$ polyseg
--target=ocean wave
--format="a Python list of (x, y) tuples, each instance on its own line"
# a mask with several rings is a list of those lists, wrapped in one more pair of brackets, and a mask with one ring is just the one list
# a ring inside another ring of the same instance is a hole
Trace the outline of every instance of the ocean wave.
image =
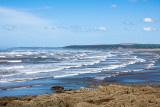
[(9, 77), (17, 75), (18, 74), (10, 74), (6, 75), (0, 75), (0, 77)]
[(5, 58), (7, 56), (0, 56), (0, 58)]
[[(1, 75), (2, 79), (0, 80), (2, 84), (3, 83), (5, 78), (6, 81), (5, 82), (18, 82), (26, 80), (28, 80), (26, 81), (38, 78), (43, 78), (46, 76), (40, 73), (48, 73), (53, 72), (57, 71), (56, 72), (60, 71), (59, 73), (64, 70), (67, 69), (79, 68), (83, 66), (92, 65), (93, 65), (105, 60), (107, 57), (111, 57), (113, 55), (108, 54), (101, 56), (97, 56), (87, 58), (88, 56), (84, 57), (85, 54), (83, 54), (83, 57), (88, 59), (85, 60), (85, 61), (76, 60), (76, 61), (69, 60), (69, 62), (65, 60), (61, 63), (53, 64), (31, 64), (22, 66), (6, 67), (0, 68), (4, 70), (16, 69), (14, 70), (18, 71), (12, 74)], [(80, 71), (82, 72), (68, 73), (68, 75), (66, 71), (66, 73), (62, 75), (58, 74), (59, 75), (53, 75), (52, 77), (56, 78), (61, 77), (68, 76), (79, 75), (77, 74), (88, 73), (92, 71), (87, 72), (85, 71)], [(31, 78), (35, 75), (39, 75), (42, 77), (37, 77)], [(26, 76), (25, 77), (25, 78), (22, 77)], [(81, 56), (82, 58), (82, 55)]]
[(0, 89), (1, 90), (6, 90), (19, 89), (32, 87), (41, 86), (45, 84), (40, 84), (38, 85), (34, 85), (22, 86), (12, 87), (8, 88), (4, 88)]
[(104, 80), (106, 78), (114, 77), (119, 75), (121, 73), (126, 73), (131, 72), (145, 70), (143, 69), (135, 69), (133, 70), (127, 70), (119, 71), (114, 73), (101, 75), (94, 78), (95, 79), (100, 80)]
[(0, 70), (5, 70), (16, 69), (20, 69), (25, 67), (23, 66), (8, 66), (4, 67), (0, 66)]
[(112, 70), (117, 68), (124, 67), (128, 65), (133, 64), (140, 61), (142, 62), (146, 60), (141, 59), (137, 59), (137, 60), (129, 62), (130, 63), (126, 63), (119, 65), (113, 65), (108, 67), (98, 68), (88, 68), (81, 70), (83, 71), (79, 70), (78, 72), (73, 71), (71, 74), (62, 75), (54, 76), (57, 77), (61, 77), (70, 76), (82, 74), (89, 73), (95, 73), (105, 71)]
[(11, 83), (18, 82), (22, 82), (34, 80), (41, 79), (53, 78), (53, 76), (50, 76), (46, 77), (39, 77), (29, 78), (25, 78), (13, 79), (15, 78), (9, 79), (1, 79), (0, 82), (1, 84), (6, 83)]
[(17, 68), (22, 68), (20, 67), (24, 68), (24, 70), (20, 70), (20, 73), (19, 73), (12, 75), (4, 75), (1, 77), (7, 77), (12, 76), (24, 74), (23, 75), (26, 74), (24, 75), (28, 75), (40, 73), (51, 72), (58, 71), (66, 69), (69, 69), (76, 68), (89, 65), (93, 65), (99, 63), (101, 61), (106, 60), (104, 59), (98, 59), (100, 60), (89, 62), (79, 62), (75, 63), (77, 62), (69, 63), (63, 63), (59, 65), (59, 68), (48, 69), (51, 68), (48, 66), (48, 68), (46, 64), (46, 67), (47, 69), (42, 69), (36, 70), (42, 66), (36, 66), (38, 67), (34, 66), (35, 68), (34, 69), (30, 67), (32, 67), (33, 66), (29, 67), (26, 68), (30, 68), (32, 69), (25, 69), (24, 66), (15, 67), (5, 68), (7, 69), (11, 69), (12, 68), (16, 69)]
[[(67, 51), (63, 51), (57, 50), (59, 51), (45, 51), (25, 52), (13, 52), (9, 54), (11, 55), (12, 53), (13, 57), (17, 55), (23, 55), (21, 60), (7, 60), (7, 61), (11, 61), (11, 65), (14, 64), (14, 66), (10, 66), (4, 67), (5, 63), (1, 68), (0, 66), (0, 70), (1, 70), (5, 71), (6, 70), (17, 71), (10, 74), (1, 75), (0, 83), (7, 82), (19, 82), (45, 78), (58, 78), (77, 75), (81, 74), (92, 73), (96, 73), (106, 71), (110, 71), (117, 68), (120, 68), (137, 63), (142, 63), (149, 60), (147, 60), (143, 57), (141, 58), (137, 57), (137, 55), (132, 52), (115, 52), (109, 51), (111, 52), (99, 51), (89, 51), (85, 50), (85, 51), (81, 50), (77, 51), (72, 50)], [(122, 72), (129, 72), (134, 70), (132, 70), (124, 71)], [(59, 60), (59, 62), (55, 63), (54, 60)], [(111, 75), (114, 76), (118, 75), (118, 71), (117, 74)], [(112, 76), (110, 75), (106, 75), (107, 77)], [(17, 64), (17, 61), (21, 62)], [(39, 62), (43, 62), (44, 63), (39, 63)], [(47, 62), (51, 62), (52, 63), (47, 63)], [(26, 55), (28, 55), (27, 57), (26, 59)], [(152, 63), (153, 65), (153, 62), (149, 62)]]
[(0, 60), (0, 63), (17, 63), (22, 62), (22, 60)]

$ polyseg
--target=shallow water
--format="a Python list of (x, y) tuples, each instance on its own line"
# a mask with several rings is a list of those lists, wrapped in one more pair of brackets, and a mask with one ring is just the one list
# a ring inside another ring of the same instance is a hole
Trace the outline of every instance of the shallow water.
[[(98, 81), (115, 76), (117, 76), (122, 73), (133, 72), (140, 72), (144, 70), (144, 69), (155, 68), (159, 66), (159, 52), (154, 52), (124, 51), (120, 51), (98, 50), (90, 50), (74, 49), (52, 48), (16, 48), (0, 52), (0, 97), (7, 96), (16, 96), (33, 95), (37, 95), (47, 93), (54, 93), (50, 89), (51, 86), (56, 85), (60, 85), (65, 87), (65, 89), (71, 89), (69, 88), (75, 89), (85, 85), (84, 78), (91, 78)], [(66, 77), (70, 79), (74, 78), (73, 81), (64, 81)], [(148, 70), (144, 72), (150, 72)]]

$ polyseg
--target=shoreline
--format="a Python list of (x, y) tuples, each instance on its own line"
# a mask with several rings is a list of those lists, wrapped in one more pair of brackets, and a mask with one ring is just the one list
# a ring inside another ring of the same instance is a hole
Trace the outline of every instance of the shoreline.
[(160, 49), (158, 48), (156, 49), (110, 49), (113, 51), (160, 51)]
[[(5, 94), (10, 95), (14, 96), (14, 92), (18, 94), (21, 94), (21, 92), (27, 92), (31, 93), (33, 89), (36, 93), (34, 94), (23, 94), (27, 96), (20, 97), (0, 97), (0, 107), (2, 106), (6, 106), (11, 107), (9, 106), (17, 107), (28, 106), (26, 107), (39, 106), (37, 107), (42, 106), (46, 107), (51, 106), (58, 107), (60, 106), (65, 107), (99, 107), (103, 106), (107, 107), (118, 106), (141, 106), (146, 105), (143, 107), (150, 106), (160, 106), (160, 86), (159, 75), (160, 77), (159, 61), (157, 61), (157, 65), (156, 66), (156, 62), (154, 68), (148, 69), (142, 68), (142, 70), (134, 72), (131, 70), (127, 72), (120, 72), (124, 70), (122, 69), (118, 69), (117, 72), (109, 72), (88, 74), (84, 74), (78, 75), (73, 78), (74, 77), (60, 78), (58, 80), (59, 84), (54, 84), (54, 79), (51, 78), (47, 80), (50, 83), (44, 86), (42, 85), (38, 86), (38, 88), (33, 85), (25, 87), (25, 91), (20, 89), (18, 90), (14, 90), (14, 91), (11, 89), (12, 92), (8, 94), (8, 91), (4, 91), (0, 92), (5, 95), (7, 95)], [(64, 89), (66, 89), (61, 92), (50, 93), (50, 87), (53, 86), (57, 86), (55, 85), (64, 87)], [(118, 72), (120, 74), (112, 77), (103, 79), (104, 80), (93, 78), (98, 75), (103, 77), (107, 75), (108, 74), (114, 74)], [(124, 52), (125, 54), (125, 50), (128, 51), (139, 51), (160, 51), (160, 49), (147, 49), (143, 50), (137, 49), (139, 50), (131, 49), (125, 49)], [(43, 90), (43, 94), (39, 94), (41, 90)], [(33, 82), (38, 81), (40, 80), (34, 80), (35, 81)], [(45, 93), (49, 93), (50, 94), (45, 94)], [(139, 99), (141, 100), (136, 100)]]
[(14, 97), (6, 97), (0, 98), (0, 106), (6, 106), (11, 107), (9, 106), (16, 107), (23, 107), (21, 106), (28, 107), (34, 107), (32, 106), (40, 107), (38, 106), (49, 107), (53, 106), (56, 107), (102, 107), (125, 106), (130, 107), (134, 106), (139, 107), (139, 106), (143, 107), (147, 107), (152, 106), (156, 107), (160, 106), (160, 86), (156, 88), (150, 87), (151, 86), (141, 87), (134, 86), (130, 87), (128, 86), (116, 85), (111, 84), (107, 86), (103, 86), (99, 85), (96, 89), (90, 89), (81, 87), (80, 89), (72, 90), (65, 90), (67, 91), (51, 94), (47, 94), (34, 96)]
[[(82, 78), (77, 76), (78, 77), (72, 78), (62, 78), (58, 80), (62, 82), (58, 84), (49, 84), (33, 85), (24, 87), (14, 87), (6, 89), (4, 88), (1, 93), (3, 94), (3, 90), (5, 92), (6, 90), (6, 93), (8, 89), (10, 91), (14, 90), (17, 93), (21, 93), (18, 91), (22, 91), (23, 89), (21, 88), (25, 88), (25, 91), (31, 91), (35, 89), (34, 87), (36, 86), (37, 87), (38, 85), (37, 92), (37, 94), (28, 94), (20, 95), (8, 94), (9, 96), (6, 97), (22, 97), (26, 95), (36, 96), (37, 95), (41, 95), (47, 93), (52, 94), (56, 92), (52, 90), (51, 92), (50, 88), (53, 86), (61, 86), (65, 88), (65, 90), (74, 89), (78, 89), (81, 87), (90, 88), (94, 89), (95, 88), (99, 86), (97, 85), (107, 86), (111, 84), (126, 86), (136, 86), (141, 87), (146, 86), (155, 87), (159, 87), (160, 82), (159, 79), (160, 74), (159, 69), (160, 68), (155, 68), (151, 69), (143, 69), (148, 71), (132, 72), (123, 72), (116, 76), (109, 77), (109, 78), (107, 77), (101, 80), (92, 78), (93, 77), (83, 77), (82, 75)], [(39, 93), (39, 91), (38, 90), (44, 88), (42, 87), (46, 87), (45, 90), (48, 90), (44, 93)], [(69, 84), (73, 84), (72, 83), (74, 80), (74, 84), (70, 86)], [(3, 97), (5, 97), (6, 96), (1, 96), (0, 98)], [(149, 71), (147, 70), (153, 70), (151, 71), (147, 72)], [(63, 82), (65, 81), (66, 83)], [(77, 86), (79, 87), (74, 87)], [(75, 84), (77, 85), (74, 85)]]
[(131, 72), (120, 74), (114, 77), (106, 78), (103, 80), (112, 84), (122, 84), (129, 85), (138, 84), (146, 86), (149, 85), (147, 86), (152, 86), (156, 85), (155, 86), (160, 84), (159, 75), (160, 77), (160, 72), (156, 72), (152, 71), (153, 72), (149, 71), (151, 72)]

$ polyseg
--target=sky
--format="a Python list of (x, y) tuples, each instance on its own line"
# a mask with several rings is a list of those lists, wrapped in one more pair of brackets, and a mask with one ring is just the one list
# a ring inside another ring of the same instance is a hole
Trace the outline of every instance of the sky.
[(108, 44), (131, 43), (143, 43), (160, 44), (160, 0), (0, 0), (0, 48), (21, 47), (59, 47), (71, 45), (81, 45), (104, 44)]

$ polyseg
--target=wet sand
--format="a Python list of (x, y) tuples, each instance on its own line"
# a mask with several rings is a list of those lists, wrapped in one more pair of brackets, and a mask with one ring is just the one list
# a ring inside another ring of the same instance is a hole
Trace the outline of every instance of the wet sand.
[(156, 49), (117, 49), (114, 51), (160, 51), (160, 49), (158, 48)]
[(147, 85), (151, 85), (149, 86), (155, 85), (159, 85), (160, 83), (160, 78), (159, 80), (160, 74), (160, 72), (145, 72), (139, 73), (135, 72), (132, 72), (128, 73), (120, 74), (114, 77), (107, 78), (103, 79), (108, 83), (113, 84), (122, 84), (129, 85), (134, 84)]

